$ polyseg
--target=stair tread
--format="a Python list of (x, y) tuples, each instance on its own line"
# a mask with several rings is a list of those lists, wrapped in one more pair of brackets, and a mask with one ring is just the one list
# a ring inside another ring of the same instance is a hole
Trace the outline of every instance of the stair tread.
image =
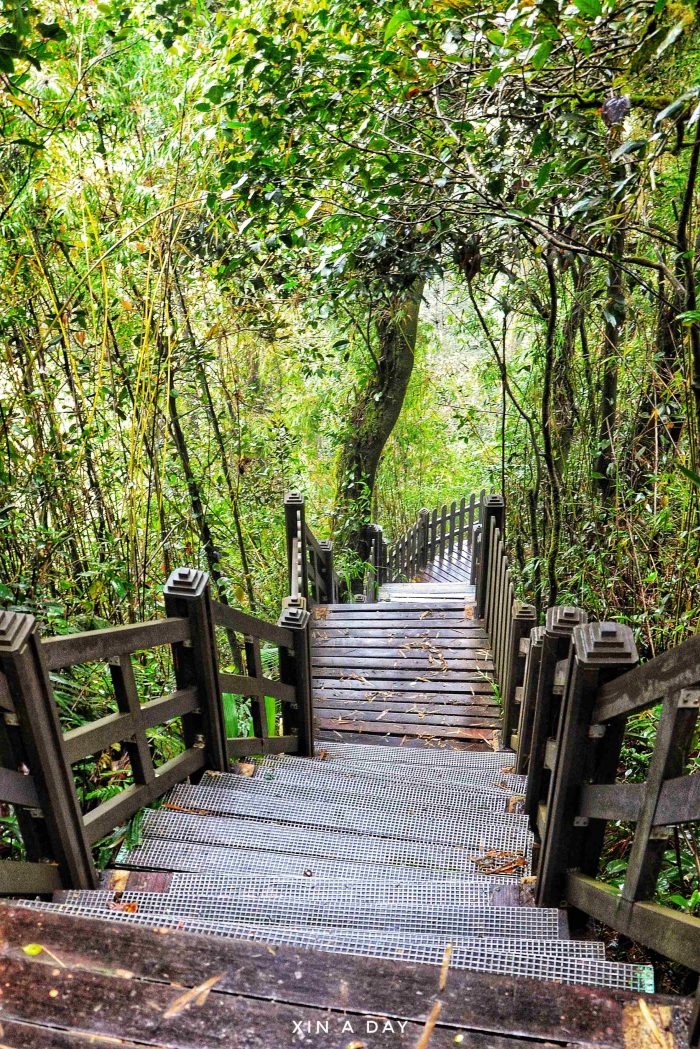
[[(450, 944), (450, 967), (574, 983), (647, 991), (653, 989), (653, 971), (651, 967), (610, 962), (580, 954), (571, 954), (569, 949), (562, 947), (550, 954), (545, 952), (552, 947), (552, 939), (533, 939), (520, 948), (518, 939), (511, 944), (489, 938), (470, 943), (451, 935), (423, 940), (389, 934), (378, 928), (354, 931), (343, 928), (310, 929), (234, 922), (218, 922), (199, 919), (178, 909), (173, 913), (163, 910), (152, 913), (121, 911), (98, 911), (99, 916), (114, 922), (184, 929), (194, 932), (206, 932), (257, 942), (300, 946), (342, 954), (350, 952), (365, 957), (380, 957), (442, 966), (448, 944)], [(40, 904), (37, 908), (69, 914), (92, 913), (66, 904)], [(559, 944), (571, 945), (572, 941), (563, 940)]]

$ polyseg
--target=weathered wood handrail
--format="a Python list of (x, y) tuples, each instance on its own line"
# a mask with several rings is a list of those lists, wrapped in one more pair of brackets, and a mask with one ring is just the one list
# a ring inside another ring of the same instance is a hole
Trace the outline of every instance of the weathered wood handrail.
[[(0, 865), (0, 893), (46, 893), (62, 887), (93, 887), (98, 883), (90, 847), (179, 782), (198, 776), (206, 769), (226, 771), (230, 759), (246, 754), (287, 752), (313, 754), (313, 729), (310, 677), (309, 614), (298, 599), (287, 598), (278, 624), (269, 623), (213, 600), (205, 572), (180, 568), (171, 574), (164, 591), (167, 619), (41, 640), (34, 618), (20, 613), (0, 612), (0, 801), (14, 805), (28, 861), (3, 861)], [(96, 662), (108, 664), (117, 711), (63, 733), (48, 671)], [(122, 743), (129, 757), (133, 783), (85, 813), (81, 811), (71, 766), (116, 745)], [(141, 704), (132, 661), (132, 654), (165, 645), (171, 648), (177, 688), (170, 694)], [(182, 722), (184, 750), (159, 766), (155, 764), (147, 732), (176, 718)], [(249, 705), (254, 735), (227, 738), (222, 693), (233, 694)], [(245, 655), (241, 673), (220, 672), (216, 629), (225, 630)], [(264, 673), (261, 644), (276, 646), (280, 679)], [(282, 735), (271, 735), (268, 723), (266, 700), (281, 704)]]
[[(697, 777), (684, 772), (700, 706), (700, 638), (696, 637), (640, 667), (630, 628), (611, 622), (575, 626), (566, 667), (561, 715), (545, 818), (537, 897), (538, 905), (558, 905), (563, 901), (667, 957), (700, 972), (700, 920), (653, 902), (669, 827), (700, 820), (700, 790)], [(662, 703), (662, 708), (646, 783), (615, 783), (628, 716)], [(636, 823), (624, 885), (618, 890), (597, 878), (607, 820)]]
[(519, 717), (519, 708), (529, 642), (527, 638), (536, 622), (536, 611), (534, 607), (515, 598), (515, 589), (503, 538), (504, 504), (500, 496), (490, 496), (482, 501), (476, 600), (477, 614), (483, 618), (493, 654), (495, 679), (499, 686), (503, 709), (503, 741), (508, 746), (514, 743)]
[(284, 502), (289, 594), (294, 598), (301, 598), (310, 606), (316, 604), (332, 604), (339, 600), (340, 581), (334, 567), (333, 545), (330, 541), (317, 539), (306, 522), (305, 515), (305, 501), (299, 492), (289, 492)]

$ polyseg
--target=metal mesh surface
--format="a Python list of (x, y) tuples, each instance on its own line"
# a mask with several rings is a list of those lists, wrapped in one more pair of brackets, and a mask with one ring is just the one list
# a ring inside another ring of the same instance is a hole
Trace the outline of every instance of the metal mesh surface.
[[(141, 913), (115, 911), (93, 915), (123, 924), (180, 929), (194, 932), (211, 933), (259, 943), (305, 947), (323, 951), (438, 965), (443, 963), (447, 944), (453, 945), (449, 967), (595, 986), (602, 986), (648, 992), (653, 992), (653, 970), (649, 967), (610, 963), (582, 953), (591, 945), (580, 945), (564, 940), (513, 941), (512, 945), (503, 940), (484, 939), (479, 942), (453, 937), (415, 939), (373, 930), (349, 933), (342, 930), (315, 930), (234, 924), (214, 929), (209, 922), (167, 914), (149, 916)], [(68, 914), (86, 913), (77, 908), (58, 904), (33, 904), (35, 909), (60, 911)]]
[[(397, 762), (385, 765), (380, 762), (338, 758), (323, 763), (324, 768), (331, 771), (359, 776), (371, 775), (395, 782), (421, 782), (427, 785), (494, 789), (514, 793), (522, 793), (526, 785), (526, 777), (503, 772), (501, 767), (467, 768), (426, 764), (422, 765)], [(265, 758), (262, 763), (263, 768), (272, 769), (275, 762), (283, 769), (289, 760), (310, 764), (310, 759), (281, 756)]]
[[(366, 882), (392, 880), (398, 877), (407, 882), (426, 878), (426, 867), (396, 863), (385, 869), (380, 864), (357, 861), (353, 854), (332, 858), (271, 851), (263, 847), (254, 851), (247, 847), (237, 849), (150, 838), (146, 838), (142, 844), (132, 849), (122, 849), (117, 861), (120, 866), (143, 870), (198, 872), (243, 872), (308, 878), (331, 877), (360, 879)], [(498, 875), (497, 882), (513, 880), (507, 876)], [(468, 875), (472, 879), (476, 872), (472, 870)]]
[(467, 813), (476, 808), (505, 812), (512, 793), (495, 786), (501, 780), (488, 774), (483, 783), (476, 784), (468, 790), (449, 784), (425, 782), (408, 777), (383, 777), (377, 773), (333, 768), (319, 768), (318, 764), (301, 759), (296, 763), (279, 763), (269, 767), (264, 760), (252, 779), (236, 774), (208, 773), (201, 782), (216, 789), (221, 788), (264, 793), (274, 796), (290, 796), (326, 798), (333, 795), (343, 799), (361, 802), (375, 807), (388, 808), (419, 806), (421, 810), (431, 809)]
[(166, 798), (165, 807), (219, 815), (242, 816), (282, 824), (298, 825), (379, 837), (398, 838), (407, 841), (425, 841), (448, 846), (464, 846), (472, 849), (495, 848), (526, 854), (529, 848), (528, 820), (526, 816), (476, 810), (470, 812), (468, 821), (451, 812), (417, 812), (412, 809), (395, 808), (388, 811), (359, 804), (348, 804), (337, 798), (326, 800), (286, 797), (273, 797), (263, 794), (213, 789), (208, 786), (180, 786), (174, 787)]
[(512, 751), (460, 751), (448, 749), (447, 742), (443, 748), (436, 744), (431, 748), (413, 748), (331, 742), (324, 742), (316, 746), (317, 756), (325, 751), (327, 761), (338, 758), (379, 761), (390, 763), (396, 762), (420, 765), (437, 763), (445, 767), (450, 766), (462, 768), (500, 768), (514, 764), (514, 755)]
[(413, 781), (394, 782), (374, 776), (345, 776), (329, 769), (317, 774), (315, 769), (287, 769), (280, 765), (279, 771), (262, 769), (252, 779), (234, 774), (209, 773), (201, 782), (208, 787), (283, 798), (292, 796), (312, 800), (332, 800), (347, 804), (361, 803), (367, 806), (384, 809), (407, 808), (412, 811), (433, 811), (469, 814), (476, 809), (499, 812), (506, 812), (510, 795), (504, 791), (477, 789), (467, 792), (461, 789), (441, 786), (435, 787)]
[(165, 899), (175, 892), (196, 897), (213, 894), (226, 898), (234, 895), (241, 897), (249, 895), (258, 898), (306, 898), (335, 900), (339, 898), (371, 900), (390, 903), (451, 904), (496, 902), (519, 884), (517, 878), (479, 876), (468, 880), (448, 879), (436, 881), (416, 880), (411, 882), (395, 879), (377, 879), (359, 882), (356, 877), (310, 878), (295, 876), (268, 877), (248, 874), (226, 873), (173, 873), (168, 890), (160, 895)]
[(342, 897), (332, 900), (278, 897), (271, 893), (257, 897), (216, 894), (201, 896), (175, 890), (165, 894), (158, 892), (122, 892), (116, 904), (113, 893), (98, 891), (74, 891), (66, 894), (66, 904), (87, 913), (102, 910), (134, 908), (138, 913), (156, 916), (165, 913), (182, 918), (194, 918), (207, 921), (217, 928), (234, 922), (342, 929), (380, 929), (390, 931), (402, 930), (433, 935), (541, 939), (556, 939), (559, 934), (559, 911), (548, 908), (499, 907), (486, 906), (410, 904), (347, 900)]
[(368, 831), (364, 834), (352, 834), (309, 827), (297, 827), (237, 818), (195, 816), (161, 809), (146, 813), (142, 829), (146, 836), (181, 842), (189, 841), (207, 845), (221, 845), (244, 850), (261, 850), (340, 859), (351, 857), (354, 862), (380, 864), (388, 868), (400, 865), (428, 871), (440, 871), (467, 876), (480, 871), (473, 858), (494, 849), (510, 852), (530, 858), (531, 836), (507, 827), (501, 835), (489, 826), (460, 847), (451, 847), (431, 842), (415, 842), (375, 837)]

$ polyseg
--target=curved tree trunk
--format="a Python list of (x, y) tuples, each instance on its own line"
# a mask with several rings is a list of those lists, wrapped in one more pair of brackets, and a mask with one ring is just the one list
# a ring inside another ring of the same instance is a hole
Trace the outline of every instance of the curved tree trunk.
[(340, 457), (336, 511), (337, 530), (343, 550), (356, 554), (360, 561), (366, 560), (369, 553), (367, 527), (371, 521), (372, 495), (381, 454), (398, 419), (412, 373), (420, 307), (424, 282), (416, 279), (406, 295), (394, 299), (378, 314), (375, 324), (378, 343), (378, 353), (375, 370), (368, 384), (359, 391), (351, 415), (348, 440)]

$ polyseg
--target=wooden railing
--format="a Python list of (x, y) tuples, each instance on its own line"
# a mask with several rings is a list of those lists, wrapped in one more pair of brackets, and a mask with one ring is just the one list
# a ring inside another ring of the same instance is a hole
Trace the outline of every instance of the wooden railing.
[(482, 499), (476, 582), (476, 615), (483, 619), (484, 627), (488, 634), (493, 655), (495, 679), (499, 687), (503, 712), (503, 739), (507, 746), (518, 720), (518, 709), (524, 677), (527, 648), (526, 639), (536, 622), (536, 612), (534, 607), (515, 598), (515, 588), (504, 543), (504, 502), (498, 495)]
[[(658, 880), (671, 829), (700, 821), (700, 775), (688, 774), (687, 762), (700, 708), (700, 635), (640, 666), (630, 628), (616, 623), (587, 623), (581, 608), (549, 608), (546, 626), (531, 630), (522, 694), (516, 769), (529, 772), (526, 808), (542, 840), (537, 885), (537, 904), (544, 906), (569, 905), (576, 913), (590, 916), (668, 958), (700, 972), (700, 919), (655, 902)], [(620, 781), (620, 765), (628, 717), (661, 706), (646, 782)], [(624, 883), (621, 890), (600, 880), (599, 870), (606, 826), (610, 820), (634, 824)], [(696, 1019), (695, 1039), (700, 1035)]]
[(478, 534), (485, 495), (483, 491), (478, 495), (474, 494), (432, 510), (422, 509), (414, 525), (392, 544), (387, 544), (380, 526), (373, 524), (369, 530), (370, 552), (364, 579), (364, 594), (367, 601), (376, 601), (379, 587), (387, 583), (413, 581), (430, 562), (451, 557), (468, 549), (472, 560), (472, 584), (476, 578), (476, 563), (474, 559), (475, 540)]
[(298, 492), (290, 492), (285, 499), (285, 521), (289, 590), (293, 598), (303, 600), (309, 608), (316, 604), (332, 604), (339, 600), (339, 579), (334, 567), (333, 547), (331, 542), (326, 540), (318, 541), (305, 520), (305, 501)]
[[(0, 861), (0, 894), (46, 893), (62, 887), (93, 887), (98, 883), (90, 847), (177, 783), (198, 776), (206, 769), (225, 771), (230, 759), (245, 754), (288, 752), (307, 755), (314, 753), (310, 676), (309, 614), (297, 598), (287, 598), (278, 624), (268, 623), (212, 600), (207, 575), (199, 570), (179, 569), (172, 574), (164, 590), (166, 618), (132, 626), (122, 626), (41, 640), (34, 616), (11, 612), (0, 612), (0, 802), (14, 806), (27, 860)], [(64, 733), (49, 673), (94, 663), (108, 665), (116, 711)], [(104, 753), (120, 743), (128, 754), (132, 783), (83, 814), (78, 797), (72, 766)], [(161, 646), (170, 647), (176, 689), (164, 697), (140, 701), (132, 656)], [(149, 740), (149, 731), (177, 719), (181, 720), (183, 752), (157, 765)], [(222, 692), (250, 705), (254, 735), (227, 738)], [(245, 661), (240, 673), (222, 673), (219, 668), (219, 636), (240, 639)], [(270, 731), (265, 701), (281, 704), (282, 735)], [(261, 643), (275, 647), (278, 675), (263, 672)]]

